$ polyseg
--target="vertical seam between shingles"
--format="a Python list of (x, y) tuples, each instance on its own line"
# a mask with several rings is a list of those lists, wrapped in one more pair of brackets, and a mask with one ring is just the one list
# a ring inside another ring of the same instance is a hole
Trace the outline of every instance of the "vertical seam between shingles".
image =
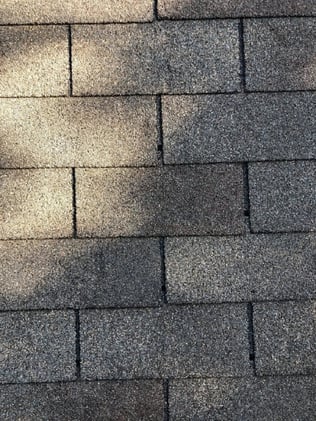
[(69, 64), (69, 96), (73, 96), (73, 85), (72, 66), (72, 29), (70, 23), (68, 26), (68, 46)]
[(72, 171), (72, 216), (73, 234), (73, 238), (77, 238), (77, 206), (76, 187), (76, 170), (73, 166)]
[(76, 342), (75, 346), (76, 358), (76, 374), (77, 380), (80, 380), (81, 376), (81, 346), (80, 339), (81, 341), (80, 334), (80, 314), (79, 309), (75, 310), (75, 322)]
[(253, 303), (249, 302), (247, 305), (247, 309), (248, 327), (248, 332), (249, 352), (249, 360), (251, 361), (253, 370), (254, 376), (256, 376), (256, 357), (255, 336), (254, 329), (253, 308)]
[(165, 379), (163, 383), (163, 387), (164, 403), (164, 421), (169, 421), (170, 416), (169, 403), (169, 379)]
[(164, 165), (164, 154), (163, 133), (163, 127), (162, 106), (162, 97), (160, 94), (156, 96), (156, 103), (157, 123), (157, 131), (158, 135), (157, 142), (157, 148), (158, 160), (160, 165)]
[(244, 162), (243, 165), (243, 177), (244, 197), (244, 214), (245, 222), (246, 226), (250, 233), (252, 233), (251, 220), (250, 196), (249, 189), (249, 166), (248, 162)]
[(168, 300), (167, 299), (167, 292), (166, 277), (166, 273), (165, 254), (165, 239), (164, 237), (160, 237), (159, 242), (160, 249), (161, 269), (161, 288), (162, 300), (164, 304), (167, 304)]
[(158, 0), (153, 0), (153, 13), (154, 19), (155, 21), (159, 20), (158, 4)]
[(242, 17), (239, 21), (239, 27), (238, 25), (239, 31), (239, 49), (240, 69), (240, 86), (241, 92), (245, 93), (246, 91), (246, 64), (245, 53), (244, 32), (244, 20)]

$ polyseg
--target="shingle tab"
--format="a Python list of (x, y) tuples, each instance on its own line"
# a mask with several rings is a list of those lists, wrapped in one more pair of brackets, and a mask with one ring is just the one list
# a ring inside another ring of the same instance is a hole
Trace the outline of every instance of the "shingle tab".
[(0, 275), (0, 309), (68, 308), (72, 307), (77, 308), (101, 306), (102, 307), (154, 305), (159, 303), (161, 298), (161, 278), (159, 240), (155, 239), (115, 239), (111, 240), (52, 240), (20, 241), (0, 241), (1, 270)]
[(164, 18), (184, 18), (195, 19), (202, 18), (225, 17), (262, 16), (281, 16), (316, 15), (316, 5), (314, 0), (267, 0), (263, 1), (245, 0), (240, 1), (232, 0), (201, 0), (197, 1), (185, 0), (159, 0), (158, 5), (159, 15)]
[(30, 96), (67, 95), (69, 90), (69, 68), (68, 45), (68, 35), (67, 28), (62, 26), (4, 26), (0, 28), (0, 65), (1, 69), (0, 78), (0, 96)]
[(79, 26), (75, 26), (73, 30), (73, 46), (72, 50), (73, 64), (73, 83), (75, 94), (134, 94), (173, 93), (189, 93), (223, 91), (238, 91), (240, 82), (239, 72), (238, 23), (233, 21), (205, 21), (201, 22), (161, 22), (149, 24)]
[(76, 370), (75, 339), (75, 317), (74, 312), (70, 311), (66, 312), (24, 312), (0, 313), (0, 383), (12, 382), (16, 383), (23, 382), (46, 381), (71, 380), (75, 380)]
[(312, 301), (302, 302), (262, 303), (254, 305), (254, 324), (256, 351), (256, 367), (259, 375), (296, 374), (308, 374), (315, 373), (316, 369), (316, 333), (315, 325), (316, 303)]
[(245, 27), (246, 82), (247, 90), (303, 90), (316, 88), (316, 69), (315, 65), (316, 45), (316, 20), (311, 18), (293, 18), (289, 19), (266, 19), (246, 20)]
[(57, 384), (5, 385), (0, 386), (0, 412), (2, 421), (9, 421), (21, 419), (29, 421), (59, 421), (63, 420), (72, 421), (102, 421), (107, 420), (154, 421), (163, 420), (163, 392), (162, 383), (155, 381), (130, 381), (106, 382), (61, 383)]
[(261, 231), (265, 232), (274, 231), (316, 231), (316, 162), (312, 161), (297, 161), (295, 162), (257, 163), (249, 164), (250, 204), (250, 212), (252, 229), (256, 232)]
[(40, 170), (0, 170), (0, 239), (19, 238), (27, 238), (68, 237), (72, 235), (72, 188), (71, 171), (67, 169), (57, 169), (53, 170), (45, 169)]
[(211, 166), (186, 166), (155, 168), (121, 169), (81, 169), (77, 171), (77, 207), (78, 235), (83, 236), (123, 236), (170, 235), (220, 233), (241, 233), (243, 229), (243, 192), (242, 169), (240, 165), (213, 165)]
[(117, 0), (63, 0), (48, 1), (44, 0), (1, 0), (0, 11), (0, 24), (17, 23), (44, 23), (103, 22), (150, 21), (153, 17), (153, 0), (147, 0)]
[(170, 396), (169, 400), (170, 418), (174, 421), (192, 420), (197, 421), (217, 421), (238, 420), (247, 421), (296, 420), (313, 421), (316, 411), (315, 395), (316, 377), (275, 377), (262, 379), (255, 378), (223, 379), (198, 379), (171, 381), (170, 386)]
[(248, 343), (246, 307), (242, 305), (224, 306), (215, 306), (143, 309), (83, 311), (81, 317), (81, 336), (82, 376), (87, 379), (116, 378), (199, 376), (217, 375), (224, 376), (244, 375), (250, 372), (248, 353)]
[(0, 117), (1, 121), (0, 136), (3, 139), (0, 146), (0, 166), (5, 168), (38, 167), (66, 167), (91, 166), (95, 167), (137, 165), (155, 165), (157, 161), (157, 128), (156, 107), (154, 98), (60, 98), (4, 99), (0, 100)]
[(177, 303), (243, 301), (281, 299), (293, 299), (316, 298), (315, 273), (316, 236), (300, 234), (253, 235), (244, 237), (211, 237), (171, 238), (166, 239), (165, 251), (166, 259), (167, 294), (168, 302)]
[(151, 309), (105, 310), (89, 310), (81, 312), (81, 374), (84, 379), (102, 379), (151, 378), (159, 378), (159, 364), (162, 357), (162, 337), (161, 308)]
[(163, 96), (163, 108), (164, 157), (166, 163), (205, 163), (225, 161), (239, 161), (289, 159), (305, 159), (316, 158), (316, 144), (315, 140), (316, 124), (316, 95), (312, 93), (294, 93), (232, 95), (188, 96)]

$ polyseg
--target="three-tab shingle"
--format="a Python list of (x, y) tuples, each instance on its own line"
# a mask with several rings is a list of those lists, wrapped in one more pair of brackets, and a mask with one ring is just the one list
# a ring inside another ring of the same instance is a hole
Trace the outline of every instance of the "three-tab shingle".
[(259, 375), (296, 374), (315, 374), (316, 368), (316, 340), (315, 319), (316, 303), (312, 301), (300, 302), (264, 303), (254, 304), (254, 327), (256, 346), (256, 367)]
[(266, 19), (246, 20), (245, 27), (246, 82), (247, 90), (269, 91), (290, 90), (303, 90), (316, 88), (316, 68), (315, 64), (316, 48), (316, 20), (311, 18), (293, 18), (289, 19)]
[(176, 167), (125, 169), (81, 169), (77, 171), (77, 210), (78, 232), (79, 236), (112, 236), (181, 235), (194, 235), (212, 233), (218, 234), (241, 233), (243, 229), (243, 192), (242, 169), (240, 165), (211, 165), (209, 166), (180, 166)]
[(24, 312), (0, 313), (0, 383), (17, 382), (53, 381), (66, 380), (74, 380), (76, 373), (75, 340), (75, 321), (74, 312), (70, 311), (66, 312)]
[(155, 239), (114, 239), (112, 240), (70, 240), (0, 241), (1, 268), (0, 277), (0, 310), (7, 309), (17, 309), (87, 307), (101, 307), (158, 305), (161, 297), (161, 278), (159, 241)]
[(148, 24), (80, 26), (75, 26), (73, 30), (73, 46), (72, 50), (73, 64), (73, 83), (75, 94), (111, 94), (188, 93), (223, 91), (237, 91), (239, 87), (239, 66), (238, 23), (233, 21), (204, 21), (202, 22), (164, 22)]
[(303, 299), (316, 298), (315, 273), (316, 235), (294, 234), (284, 234), (282, 235), (254, 235), (243, 237), (217, 237), (167, 238), (165, 247), (168, 302), (186, 303), (195, 302), (213, 302), (285, 299)]
[(316, 405), (314, 397), (316, 385), (315, 377), (303, 377), (299, 378), (287, 377), (274, 377), (261, 379), (255, 378), (223, 379), (206, 379), (172, 380), (170, 384), (170, 396), (169, 401), (170, 419), (177, 421), (191, 420), (200, 421), (219, 421), (236, 420), (251, 421), (258, 420), (263, 421), (280, 420), (304, 420), (309, 421), (313, 420), (316, 412)]
[(283, 1), (269, 0), (262, 1), (246, 0), (239, 1), (233, 0), (201, 0), (197, 1), (187, 0), (158, 0), (158, 7), (159, 15), (164, 18), (182, 18), (197, 19), (202, 18), (225, 17), (260, 16), (281, 16), (316, 15), (316, 5), (314, 0), (281, 0)]
[(0, 203), (1, 210), (0, 219), (0, 239), (21, 238), (46, 238), (51, 237), (55, 238), (72, 236), (73, 231), (72, 224), (72, 188), (71, 171), (67, 169), (56, 169), (54, 170), (45, 169), (41, 170), (0, 170), (0, 192), (1, 190)]
[(316, 158), (316, 144), (315, 140), (316, 124), (316, 95), (312, 93), (280, 93), (276, 94), (221, 95), (199, 96), (163, 96), (163, 108), (164, 157), (166, 163), (204, 163), (224, 161), (239, 161), (289, 159), (305, 159)]
[(245, 375), (250, 372), (248, 352), (247, 318), (245, 305), (232, 305), (230, 306), (174, 307), (150, 309), (97, 311), (84, 311), (81, 315), (81, 338), (82, 376), (87, 379), (116, 378), (203, 376), (219, 375), (224, 376)]
[(67, 95), (69, 90), (69, 67), (68, 44), (68, 35), (67, 28), (62, 26), (4, 26), (0, 28), (0, 64), (1, 68), (0, 79), (0, 96), (34, 96)]
[(72, 421), (86, 421), (91, 420), (98, 421), (105, 420), (156, 421), (163, 419), (164, 401), (162, 384), (157, 381), (122, 381), (112, 382), (87, 382), (73, 383), (4, 385), (0, 386), (0, 412), (2, 421), (22, 420), (35, 421), (41, 420), (59, 421), (63, 420)]
[(150, 21), (153, 17), (153, 0), (116, 0), (89, 0), (88, 2), (85, 0), (57, 0), (53, 1), (37, 0), (2, 0), (0, 7), (0, 24), (33, 23), (37, 23), (94, 22), (113, 22)]
[(81, 374), (84, 379), (109, 379), (158, 378), (160, 373), (160, 362), (162, 358), (162, 325), (161, 321), (162, 313), (160, 308), (154, 309), (135, 309), (82, 311), (80, 316), (81, 322)]
[(9, 168), (20, 167), (49, 167), (92, 166), (153, 165), (157, 162), (157, 147), (156, 106), (153, 98), (64, 98), (0, 99), (0, 118), (1, 122), (0, 133), (2, 140), (0, 147), (0, 166)]
[(250, 203), (251, 227), (256, 232), (261, 231), (265, 232), (274, 231), (316, 231), (316, 161), (295, 161), (293, 162), (257, 163), (249, 164)]

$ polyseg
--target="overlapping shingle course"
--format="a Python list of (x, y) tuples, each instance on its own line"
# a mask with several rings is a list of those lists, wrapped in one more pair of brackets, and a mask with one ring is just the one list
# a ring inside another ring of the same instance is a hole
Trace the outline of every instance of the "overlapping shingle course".
[(315, 17), (314, 1), (265, 2), (153, 1), (36, 2), (2, 1), (0, 8), (0, 262), (0, 419), (134, 420), (293, 419), (313, 420), (315, 385), (315, 213)]

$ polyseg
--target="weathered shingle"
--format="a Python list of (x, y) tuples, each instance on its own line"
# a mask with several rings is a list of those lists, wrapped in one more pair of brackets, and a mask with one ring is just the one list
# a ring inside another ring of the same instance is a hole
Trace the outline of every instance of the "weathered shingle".
[(4, 385), (0, 386), (0, 409), (2, 421), (9, 421), (21, 419), (29, 421), (59, 421), (63, 420), (72, 421), (102, 421), (107, 420), (112, 421), (119, 420), (142, 421), (158, 421), (163, 419), (163, 410), (164, 404), (162, 383), (155, 381), (130, 381), (104, 382), (56, 383), (58, 384)]
[(170, 396), (169, 400), (170, 414), (170, 419), (177, 421), (191, 420), (198, 421), (221, 421), (234, 420), (247, 421), (296, 420), (313, 421), (316, 410), (315, 396), (316, 381), (315, 377), (275, 377), (266, 379), (250, 378), (228, 379), (204, 379), (172, 380), (170, 384)]
[(158, 377), (205, 376), (217, 375), (224, 376), (245, 375), (250, 372), (248, 348), (247, 319), (246, 307), (242, 305), (225, 306), (177, 307), (146, 309), (111, 310), (83, 311), (81, 315), (81, 336), (82, 376), (87, 379), (118, 378)]
[(261, 231), (265, 232), (274, 231), (316, 231), (316, 161), (295, 161), (293, 162), (257, 163), (249, 164), (250, 206), (251, 223), (252, 229), (256, 232)]
[(25, 382), (71, 380), (75, 380), (76, 372), (75, 337), (75, 316), (73, 311), (64, 312), (45, 312), (39, 311), (37, 312), (22, 312), (0, 313), (0, 383), (15, 382), (13, 383)]
[(316, 298), (315, 273), (316, 236), (301, 234), (272, 234), (270, 235), (255, 235), (240, 237), (211, 237), (167, 238), (165, 247), (168, 302), (176, 303), (205, 302), (245, 301), (259, 300)]
[(112, 240), (68, 240), (0, 241), (0, 259), (1, 263), (0, 282), (0, 309), (17, 309), (87, 307), (101, 307), (158, 305), (161, 298), (161, 269), (159, 243), (158, 239), (114, 239)]
[(293, 374), (314, 374), (316, 370), (316, 342), (315, 315), (316, 313), (315, 302), (311, 301), (301, 302), (264, 303), (254, 304), (254, 326), (256, 350), (256, 362), (257, 374), (262, 375)]
[(65, 169), (57, 169), (53, 170), (45, 169), (40, 170), (0, 170), (0, 205), (1, 209), (0, 218), (0, 239), (30, 238), (67, 237), (72, 236), (72, 187), (71, 170)]
[(287, 159), (308, 159), (316, 157), (316, 144), (315, 140), (316, 124), (316, 95), (312, 93), (294, 93), (231, 95), (189, 96), (163, 96), (163, 117), (164, 155), (166, 163), (205, 163), (225, 161), (253, 161)]
[(164, 18), (186, 18), (193, 19), (218, 17), (267, 16), (281, 16), (316, 15), (316, 6), (314, 0), (267, 0), (263, 1), (245, 0), (240, 1), (232, 0), (201, 0), (197, 1), (187, 0), (158, 0), (158, 8), (160, 16)]
[(52, 1), (38, 0), (2, 0), (0, 7), (0, 23), (44, 23), (87, 22), (109, 22), (150, 21), (153, 17), (153, 0), (137, 0), (137, 3), (133, 0), (88, 0), (67, 0), (63, 1), (59, 0)]
[(119, 169), (78, 169), (77, 174), (77, 205), (78, 235), (83, 236), (110, 236), (187, 235), (233, 233), (241, 233), (243, 229), (243, 191), (242, 168), (238, 165), (212, 165), (210, 166), (185, 166), (157, 168)]
[(0, 78), (0, 96), (32, 96), (67, 95), (69, 90), (69, 68), (68, 45), (68, 37), (67, 28), (62, 26), (2, 26), (0, 29), (0, 65), (1, 69)]
[(128, 97), (130, 98), (64, 98), (0, 99), (0, 136), (2, 140), (0, 146), (0, 166), (5, 168), (38, 167), (78, 167), (84, 166), (91, 167), (156, 165), (157, 161), (157, 150), (156, 107), (154, 98)]
[(245, 44), (246, 66), (246, 85), (249, 90), (269, 91), (288, 90), (303, 90), (316, 88), (316, 68), (315, 64), (316, 46), (316, 20), (311, 18), (295, 18), (287, 19), (266, 19), (246, 20), (245, 25)]
[(228, 91), (235, 91), (239, 89), (239, 67), (238, 28), (237, 23), (232, 21), (214, 22), (164, 22), (148, 24), (80, 26), (75, 26), (73, 30), (73, 47), (72, 52), (74, 93), (78, 95), (83, 94), (130, 94), (171, 93)]

